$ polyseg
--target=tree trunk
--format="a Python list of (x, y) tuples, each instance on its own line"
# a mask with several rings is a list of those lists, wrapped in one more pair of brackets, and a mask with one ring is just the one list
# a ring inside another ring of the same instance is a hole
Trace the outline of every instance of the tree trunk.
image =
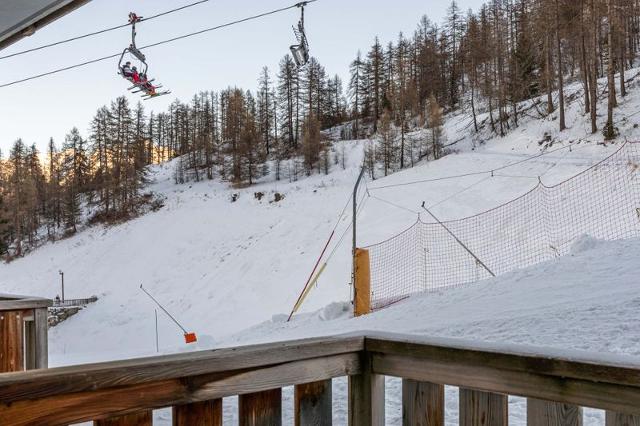
[(609, 55), (608, 62), (608, 115), (604, 138), (611, 139), (615, 137), (615, 133), (613, 121), (613, 110), (616, 105), (614, 63), (614, 35), (613, 12), (614, 5), (613, 4), (613, 0), (608, 0), (607, 7), (608, 5), (608, 51)]
[(591, 0), (591, 13), (593, 37), (592, 38), (592, 44), (591, 61), (589, 73), (590, 84), (589, 85), (591, 106), (590, 110), (591, 116), (591, 130), (593, 134), (598, 131), (597, 120), (597, 96), (598, 98), (597, 89), (598, 67), (598, 59), (597, 50), (598, 46), (596, 26), (600, 23), (599, 19), (596, 15), (597, 13), (595, 5), (595, 0)]
[(558, 0), (555, 0), (556, 10), (556, 40), (557, 44), (558, 64), (558, 73), (559, 95), (559, 127), (561, 132), (566, 129), (565, 117), (564, 100), (564, 90), (563, 67), (561, 44), (560, 30), (560, 26), (559, 7)]

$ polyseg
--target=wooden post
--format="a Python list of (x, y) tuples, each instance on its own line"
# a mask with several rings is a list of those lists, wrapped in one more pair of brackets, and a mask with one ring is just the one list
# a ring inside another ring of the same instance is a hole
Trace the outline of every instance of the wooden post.
[(172, 421), (173, 426), (222, 426), (223, 412), (222, 399), (207, 401), (177, 406), (173, 407)]
[(530, 398), (527, 401), (527, 426), (582, 426), (583, 423), (582, 408), (573, 405), (551, 402)]
[(368, 250), (362, 249), (356, 249), (355, 254), (355, 270), (354, 275), (355, 279), (354, 294), (354, 316), (358, 316), (365, 315), (371, 312), (371, 296), (370, 273), (370, 262)]
[(23, 318), (22, 311), (2, 311), (0, 314), (0, 373), (7, 372), (16, 372), (25, 370), (24, 361), (24, 351), (23, 342), (24, 337)]
[(311, 425), (318, 426), (328, 426), (332, 425), (332, 380), (323, 381), (299, 385), (295, 386), (294, 398), (295, 426), (301, 426)]
[(152, 411), (148, 410), (143, 412), (120, 416), (114, 417), (108, 419), (98, 420), (94, 421), (94, 426), (152, 426), (153, 418)]
[(372, 372), (370, 355), (363, 353), (362, 370), (363, 372), (359, 375), (349, 376), (349, 422), (349, 426), (384, 426), (385, 422), (385, 376), (374, 374)]
[(605, 426), (640, 426), (640, 416), (631, 415), (609, 411), (606, 411), (605, 422)]
[(444, 426), (445, 411), (444, 396), (444, 386), (425, 382), (421, 382), (408, 379), (403, 379), (402, 401), (403, 407), (403, 426)]
[(507, 396), (467, 389), (460, 387), (459, 406), (460, 413), (459, 416), (459, 422), (460, 426), (508, 426), (508, 400)]
[(281, 426), (282, 422), (282, 393), (281, 388), (263, 392), (247, 394), (239, 396), (239, 426)]
[(35, 336), (35, 369), (41, 369), (48, 368), (48, 308), (38, 308), (34, 310)]

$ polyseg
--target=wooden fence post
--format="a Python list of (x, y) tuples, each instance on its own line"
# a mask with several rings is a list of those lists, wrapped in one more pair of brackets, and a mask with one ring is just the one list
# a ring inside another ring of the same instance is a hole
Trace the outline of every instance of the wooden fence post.
[(282, 422), (282, 393), (281, 389), (275, 389), (273, 390), (242, 395), (239, 396), (239, 426), (281, 426)]
[(402, 399), (403, 411), (403, 426), (444, 426), (445, 411), (444, 398), (444, 386), (425, 382), (421, 382), (408, 379), (403, 379)]
[(34, 310), (35, 336), (35, 369), (41, 369), (48, 368), (48, 308), (38, 308)]
[(370, 260), (368, 250), (362, 249), (356, 249), (355, 256), (354, 287), (354, 316), (358, 316), (365, 315), (371, 312), (371, 296), (370, 273)]
[(319, 426), (328, 426), (332, 425), (332, 379), (323, 381), (299, 385), (295, 386), (294, 397), (295, 426), (304, 426), (308, 425)]
[(508, 400), (507, 396), (462, 388), (460, 388), (459, 407), (459, 422), (460, 426), (508, 426)]
[(582, 426), (583, 423), (582, 408), (574, 405), (565, 404), (546, 401), (531, 398), (527, 398), (527, 426)]
[(172, 407), (172, 422), (173, 426), (222, 426), (223, 414), (222, 403), (222, 399), (218, 399), (209, 401), (199, 402)]

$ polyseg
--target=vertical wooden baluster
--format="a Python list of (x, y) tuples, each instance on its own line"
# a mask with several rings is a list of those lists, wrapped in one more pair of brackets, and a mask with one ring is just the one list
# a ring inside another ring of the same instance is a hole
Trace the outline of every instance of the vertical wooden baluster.
[(222, 404), (222, 399), (193, 403), (173, 407), (172, 414), (173, 426), (222, 426), (223, 413)]
[(35, 332), (35, 369), (41, 369), (48, 368), (48, 308), (39, 308), (34, 310)]
[(507, 396), (461, 388), (460, 387), (459, 408), (460, 412), (459, 417), (459, 422), (460, 426), (504, 426), (508, 425), (508, 400)]
[(25, 368), (24, 364), (23, 331), (22, 311), (2, 311), (0, 314), (0, 373), (5, 372), (14, 372), (23, 371)]
[(640, 426), (640, 416), (626, 414), (609, 411), (607, 410), (605, 420), (605, 426)]
[(281, 389), (276, 389), (268, 391), (243, 395), (239, 396), (239, 426), (280, 426), (282, 423), (282, 393)]
[(349, 377), (349, 411), (348, 415), (349, 419), (348, 426), (384, 426), (385, 422), (385, 376), (375, 374), (371, 373), (371, 360), (368, 355), (364, 355), (362, 363), (362, 374)]
[(444, 386), (425, 382), (420, 382), (404, 378), (403, 383), (402, 397), (403, 411), (403, 426), (443, 426), (445, 409), (444, 400)]
[(295, 386), (294, 404), (295, 416), (295, 426), (328, 426), (332, 425), (332, 380), (323, 381), (305, 384)]
[(527, 426), (582, 426), (583, 420), (582, 410), (579, 406), (552, 402), (529, 398), (527, 401)]
[(127, 415), (119, 416), (106, 419), (94, 421), (94, 426), (152, 426), (153, 419), (152, 410)]

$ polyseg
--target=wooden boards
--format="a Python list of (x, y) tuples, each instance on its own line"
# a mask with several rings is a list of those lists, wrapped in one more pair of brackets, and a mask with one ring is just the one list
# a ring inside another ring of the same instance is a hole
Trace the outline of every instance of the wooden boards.
[(527, 401), (527, 426), (582, 426), (583, 422), (582, 409), (576, 405), (564, 404), (529, 398)]
[(402, 398), (403, 426), (444, 426), (445, 413), (444, 396), (444, 386), (425, 382), (421, 382), (409, 379), (403, 379)]
[(106, 419), (94, 421), (94, 426), (152, 426), (153, 418), (152, 411), (149, 410), (138, 413), (114, 417)]
[(277, 389), (256, 393), (241, 395), (238, 402), (239, 412), (239, 426), (281, 426), (282, 422), (282, 393), (281, 389)]
[(173, 426), (222, 426), (223, 414), (223, 410), (222, 399), (217, 399), (208, 401), (198, 402), (190, 404), (175, 406), (173, 408), (172, 416)]
[(508, 426), (508, 400), (507, 396), (467, 389), (465, 388), (460, 388), (459, 393), (460, 426)]
[(332, 380), (325, 380), (322, 381), (304, 384), (295, 386), (294, 395), (294, 414), (295, 426), (330, 426), (332, 423)]
[(24, 338), (23, 315), (23, 311), (2, 311), (0, 314), (0, 373), (7, 372), (16, 372), (25, 370), (24, 361), (24, 348), (23, 344)]

